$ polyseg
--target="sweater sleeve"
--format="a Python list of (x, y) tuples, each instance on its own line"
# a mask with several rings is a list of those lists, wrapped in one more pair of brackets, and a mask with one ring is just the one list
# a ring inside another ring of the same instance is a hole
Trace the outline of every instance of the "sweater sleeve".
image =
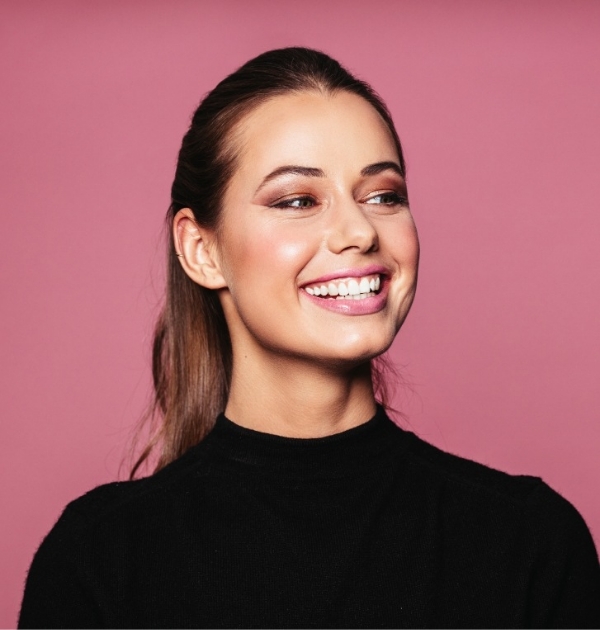
[(35, 555), (28, 574), (18, 624), (18, 628), (99, 628), (104, 626), (99, 607), (94, 597), (91, 586), (85, 578), (85, 564), (77, 530), (73, 525), (74, 518), (73, 511), (67, 508), (57, 523), (43, 541)]
[(582, 517), (570, 503), (541, 482), (530, 496), (530, 507), (532, 511), (532, 521), (538, 523), (533, 543), (539, 548), (530, 586), (530, 611), (531, 627), (556, 628), (600, 628), (600, 565), (592, 537)]

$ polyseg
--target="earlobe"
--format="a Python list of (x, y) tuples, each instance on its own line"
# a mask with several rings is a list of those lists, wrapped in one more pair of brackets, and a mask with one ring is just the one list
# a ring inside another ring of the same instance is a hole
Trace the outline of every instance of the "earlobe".
[(216, 239), (214, 231), (198, 225), (190, 208), (184, 208), (177, 213), (173, 221), (173, 236), (175, 249), (180, 262), (186, 274), (196, 283), (210, 289), (218, 289), (226, 287), (226, 283), (221, 271), (216, 244)]

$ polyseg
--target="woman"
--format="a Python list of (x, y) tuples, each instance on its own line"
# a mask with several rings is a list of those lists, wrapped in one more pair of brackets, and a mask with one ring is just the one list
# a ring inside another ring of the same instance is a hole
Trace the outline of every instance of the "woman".
[(444, 453), (391, 423), (383, 409), (376, 360), (388, 349), (410, 309), (416, 288), (419, 246), (408, 204), (402, 150), (389, 113), (374, 92), (321, 52), (292, 48), (264, 53), (225, 79), (202, 102), (183, 141), (172, 191), (167, 297), (154, 342), (154, 377), (160, 427), (138, 464), (159, 448), (156, 472), (149, 478), (99, 487), (69, 505), (36, 554), (29, 574), (20, 619), (20, 627), (425, 627), (592, 626), (600, 623), (600, 568), (590, 533), (574, 508), (537, 478), (511, 476)]

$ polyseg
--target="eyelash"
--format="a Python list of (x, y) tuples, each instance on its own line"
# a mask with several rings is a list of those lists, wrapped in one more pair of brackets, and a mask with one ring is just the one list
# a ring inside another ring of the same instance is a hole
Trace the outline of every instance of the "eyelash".
[[(312, 197), (304, 195), (304, 196), (294, 197), (277, 202), (271, 205), (271, 207), (281, 209), (286, 209), (286, 208), (302, 210), (303, 209), (307, 209), (314, 206), (316, 204), (316, 200)], [(291, 204), (298, 202), (303, 202), (305, 201), (309, 201), (313, 204), (310, 206), (295, 206)]]
[[(317, 202), (313, 197), (305, 195), (282, 200), (273, 204), (270, 207), (281, 209), (285, 209), (287, 208), (300, 210), (312, 208)], [(406, 198), (394, 192), (382, 192), (384, 193), (379, 193), (367, 199), (364, 203), (371, 205), (395, 206), (398, 205), (407, 205), (408, 203)], [(391, 201), (385, 202), (378, 204), (371, 204), (372, 200), (380, 197), (386, 197), (391, 198)], [(299, 202), (301, 203), (306, 201), (311, 202), (311, 206), (293, 205), (292, 204)]]
[(387, 197), (391, 198), (391, 201), (381, 203), (381, 205), (389, 206), (402, 205), (408, 205), (408, 200), (404, 197), (395, 192), (385, 192), (379, 193), (368, 199), (365, 203), (368, 203), (374, 199), (381, 197)]

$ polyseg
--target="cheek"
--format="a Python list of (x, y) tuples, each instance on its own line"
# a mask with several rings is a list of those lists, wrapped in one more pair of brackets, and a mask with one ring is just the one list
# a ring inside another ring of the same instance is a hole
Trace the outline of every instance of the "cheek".
[(409, 219), (401, 225), (396, 230), (380, 230), (380, 246), (391, 255), (406, 273), (412, 269), (416, 272), (418, 265), (420, 251), (417, 231), (413, 220)]
[(299, 272), (310, 257), (310, 244), (294, 235), (289, 236), (272, 234), (265, 242), (266, 247), (269, 252), (269, 261), (276, 265), (281, 265), (282, 269)]
[(240, 280), (259, 282), (263, 285), (279, 285), (291, 282), (295, 284), (297, 276), (314, 254), (314, 239), (293, 226), (274, 226), (268, 223), (262, 226), (255, 224), (243, 226), (235, 235), (226, 235), (223, 248), (225, 255), (226, 280), (230, 290), (238, 286)]
[(416, 272), (418, 267), (420, 251), (420, 246), (418, 238), (418, 234), (414, 225), (414, 223), (411, 228), (407, 233), (404, 239), (406, 263), (414, 267)]

